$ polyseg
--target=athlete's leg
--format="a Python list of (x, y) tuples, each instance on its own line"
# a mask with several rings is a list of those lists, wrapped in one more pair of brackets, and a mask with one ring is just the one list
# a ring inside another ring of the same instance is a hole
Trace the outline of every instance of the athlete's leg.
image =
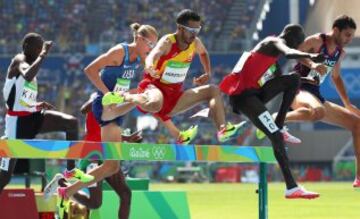
[(278, 127), (283, 128), (286, 115), (295, 97), (300, 85), (300, 76), (297, 74), (291, 74), (289, 75), (285, 75), (279, 76), (267, 82), (261, 89), (261, 97), (264, 102), (267, 102), (271, 100), (280, 93), (284, 92), (283, 93), (282, 102), (279, 110), (276, 117), (275, 122)]
[(3, 169), (0, 169), (0, 194), (1, 194), (4, 188), (10, 181), (15, 168), (17, 159), (14, 159), (0, 158), (0, 162), (3, 164), (1, 165)]
[[(82, 192), (78, 192), (73, 195), (73, 197), (76, 201), (90, 209), (96, 209), (100, 207), (102, 203), (102, 181), (99, 181), (95, 187), (89, 187), (89, 195), (86, 194)], [(61, 187), (67, 187), (72, 185), (68, 182), (67, 182), (65, 178), (61, 178), (60, 180), (59, 178), (58, 185)]]
[(180, 134), (180, 131), (179, 130), (172, 121), (172, 120), (168, 119), (170, 120), (162, 121), (160, 118), (159, 120), (165, 127), (169, 132), (171, 136), (175, 139), (179, 139), (178, 138)]
[(218, 130), (224, 127), (226, 123), (225, 118), (224, 106), (220, 92), (219, 88), (214, 85), (206, 85), (194, 88), (185, 91), (182, 95), (173, 109), (168, 116), (173, 116), (179, 113), (186, 111), (191, 108), (205, 101), (209, 103), (210, 115), (214, 121)]
[(142, 109), (147, 112), (151, 113), (155, 113), (161, 110), (163, 105), (163, 95), (161, 91), (153, 85), (149, 85), (143, 93), (135, 94), (125, 93), (124, 96), (124, 101), (136, 104), (137, 105)]
[(342, 127), (352, 132), (353, 139), (353, 143), (356, 159), (356, 176), (360, 178), (360, 117), (357, 116), (345, 108), (332, 102), (326, 101), (324, 104), (325, 112), (326, 110), (325, 117), (321, 120), (324, 122)]
[(119, 219), (125, 219), (129, 218), (131, 202), (131, 191), (127, 184), (124, 176), (121, 170), (119, 172), (107, 178), (106, 179), (106, 180), (113, 189), (118, 195), (120, 197), (121, 201), (120, 207), (118, 211), (118, 215)]
[(118, 117), (124, 115), (133, 109), (136, 105), (133, 103), (124, 103), (117, 106), (114, 104), (115, 105), (105, 106), (104, 105), (103, 110), (107, 112), (105, 113), (103, 113), (101, 119), (104, 121), (108, 121), (113, 120)]
[(285, 146), (282, 135), (279, 129), (274, 122), (273, 119), (263, 103), (259, 98), (254, 95), (240, 96), (231, 97), (233, 104), (236, 100), (236, 108), (244, 114), (252, 121), (255, 126), (265, 133), (272, 143), (273, 148), (276, 159), (279, 164), (286, 183), (286, 188), (291, 189), (297, 187), (295, 180), (292, 175), (290, 170), (289, 161), (285, 148)]
[(286, 121), (288, 122), (305, 121), (318, 121), (324, 118), (325, 114), (325, 109), (321, 101), (312, 94), (306, 91), (300, 91), (296, 96), (291, 106), (293, 110), (293, 111), (287, 113), (286, 117)]
[[(65, 195), (66, 197), (70, 197), (82, 188), (83, 188), (99, 181), (114, 174), (119, 171), (120, 167), (119, 161), (113, 160), (105, 160), (103, 164), (89, 172), (90, 175), (94, 176), (94, 180), (91, 181), (87, 183), (85, 183), (78, 181), (64, 190), (65, 194), (61, 194), (61, 195)], [(121, 128), (114, 122), (113, 122), (106, 125), (101, 128), (101, 132), (102, 140), (106, 142), (106, 141), (111, 142), (121, 142)]]
[[(44, 117), (41, 128), (40, 129), (40, 133), (44, 133), (57, 131), (61, 131), (66, 133), (66, 140), (78, 140), (78, 134), (79, 130), (78, 129), (79, 127), (78, 120), (74, 117), (70, 115), (60, 112), (51, 110), (48, 110), (44, 112)], [(67, 170), (70, 171), (74, 169), (75, 167), (75, 160), (67, 160)]]

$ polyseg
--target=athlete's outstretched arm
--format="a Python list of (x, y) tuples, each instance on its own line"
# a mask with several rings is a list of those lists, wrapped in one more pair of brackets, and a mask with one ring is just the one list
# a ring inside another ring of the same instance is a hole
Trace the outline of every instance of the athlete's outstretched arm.
[(206, 48), (202, 42), (198, 37), (196, 37), (195, 42), (195, 46), (197, 54), (199, 55), (200, 61), (203, 67), (205, 73), (197, 78), (194, 78), (194, 83), (197, 85), (202, 85), (208, 82), (211, 76), (211, 67), (210, 60), (208, 52)]
[(278, 40), (273, 41), (274, 45), (279, 51), (280, 53), (284, 54), (287, 59), (293, 59), (308, 58), (316, 62), (320, 62), (324, 61), (324, 58), (322, 54), (314, 53), (310, 53), (304, 52), (294, 49), (288, 47), (283, 40), (280, 39)]
[(145, 62), (145, 66), (144, 70), (148, 73), (153, 77), (155, 78), (159, 78), (159, 74), (158, 73), (155, 69), (155, 64), (157, 63), (161, 56), (165, 55), (169, 53), (171, 48), (171, 43), (170, 38), (169, 40), (167, 36), (163, 36), (156, 45), (154, 49), (153, 48), (147, 57), (146, 56)]
[(122, 64), (122, 61), (124, 57), (124, 52), (123, 48), (120, 44), (112, 48), (107, 52), (101, 55), (88, 65), (84, 70), (85, 73), (90, 80), (96, 87), (98, 89), (104, 94), (108, 93), (109, 91), (101, 79), (99, 73), (101, 70), (107, 66), (118, 66)]
[[(323, 41), (318, 33), (314, 35), (310, 36), (307, 38), (305, 40), (299, 47), (298, 50), (305, 52), (313, 53), (319, 50), (323, 42)], [(300, 59), (299, 62), (311, 69), (315, 70), (322, 75), (326, 74), (327, 70), (327, 68), (324, 64), (320, 63), (317, 63), (307, 58), (302, 58), (304, 59)]]
[(21, 60), (18, 56), (13, 59), (11, 65), (10, 63), (10, 68), (9, 72), (8, 77), (11, 78), (20, 74), (23, 76), (26, 81), (32, 81), (35, 76), (36, 76), (45, 57), (50, 49), (52, 45), (52, 41), (48, 41), (44, 42), (42, 50), (40, 54), (34, 62), (29, 66), (25, 61)]

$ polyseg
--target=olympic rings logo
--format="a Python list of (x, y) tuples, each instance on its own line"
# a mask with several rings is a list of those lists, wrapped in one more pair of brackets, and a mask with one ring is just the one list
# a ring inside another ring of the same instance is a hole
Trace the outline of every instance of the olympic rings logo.
[(156, 146), (152, 148), (152, 153), (155, 159), (160, 160), (164, 159), (165, 157), (165, 149), (164, 147)]

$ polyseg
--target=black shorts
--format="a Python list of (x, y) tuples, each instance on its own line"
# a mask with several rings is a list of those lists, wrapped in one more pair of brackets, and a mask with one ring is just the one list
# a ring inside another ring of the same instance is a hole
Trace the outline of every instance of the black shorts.
[(241, 94), (229, 96), (229, 102), (232, 107), (233, 112), (237, 114), (241, 114), (240, 110), (238, 109), (240, 108), (239, 106), (243, 104), (244, 100), (243, 102), (244, 98), (245, 98), (249, 96), (256, 96), (261, 100), (264, 102), (265, 102), (264, 98), (262, 97), (264, 96), (262, 90), (260, 89), (246, 89), (248, 90), (244, 90)]
[(39, 111), (26, 116), (14, 116), (6, 115), (5, 120), (5, 134), (8, 139), (32, 139), (36, 137), (36, 136), (40, 131), (44, 118), (44, 111)]
[(310, 83), (302, 82), (300, 88), (300, 90), (309, 92), (310, 93), (320, 100), (321, 103), (324, 103), (326, 101), (324, 97), (321, 95), (320, 90), (320, 86), (311, 84)]

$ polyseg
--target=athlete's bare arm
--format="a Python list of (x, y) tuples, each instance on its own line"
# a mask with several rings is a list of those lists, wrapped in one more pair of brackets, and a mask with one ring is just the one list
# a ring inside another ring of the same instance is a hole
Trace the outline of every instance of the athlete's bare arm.
[(334, 83), (337, 91), (345, 107), (346, 108), (355, 114), (359, 116), (360, 116), (360, 111), (356, 106), (352, 105), (346, 91), (344, 83), (341, 76), (341, 61), (345, 56), (345, 51), (342, 51), (341, 56), (339, 60), (334, 67), (331, 76), (332, 80)]
[(23, 76), (26, 81), (32, 81), (33, 79), (37, 74), (40, 68), (40, 65), (50, 49), (52, 45), (52, 41), (48, 41), (44, 42), (42, 50), (40, 54), (36, 60), (30, 65), (24, 60), (26, 59), (24, 54), (19, 54), (15, 56), (10, 65), (8, 72), (8, 77), (10, 80), (10, 78), (18, 76), (20, 74)]
[(200, 61), (203, 67), (205, 73), (198, 77), (199, 78), (194, 78), (194, 84), (199, 85), (197, 86), (206, 84), (209, 80), (211, 75), (211, 67), (210, 60), (208, 52), (206, 48), (202, 42), (197, 36), (195, 40), (195, 45), (196, 53), (199, 55)]
[(157, 63), (161, 56), (165, 55), (169, 53), (171, 48), (171, 44), (172, 44), (168, 36), (163, 36), (156, 45), (154, 49), (152, 49), (152, 50), (146, 58), (145, 61), (145, 66), (144, 70), (148, 73), (153, 77), (155, 78), (159, 78), (160, 76), (156, 70), (154, 66), (156, 62)]
[(314, 61), (319, 62), (324, 61), (324, 59), (323, 55), (315, 53), (313, 53), (303, 52), (295, 49), (289, 48), (282, 39), (276, 38), (278, 39), (273, 41), (274, 45), (278, 50), (280, 53), (284, 54), (287, 59), (293, 59), (308, 58)]
[(84, 70), (85, 73), (92, 83), (104, 94), (105, 94), (109, 91), (101, 79), (99, 75), (100, 70), (108, 66), (118, 66), (122, 64), (122, 61), (124, 57), (124, 51), (123, 46), (119, 44), (112, 48), (107, 52), (101, 55), (88, 65)]
[[(319, 51), (320, 48), (323, 42), (323, 41), (320, 36), (320, 34), (316, 34), (306, 38), (304, 42), (299, 46), (298, 50), (305, 52), (309, 52), (312, 53)], [(300, 63), (301, 63), (311, 69), (315, 70), (322, 75), (326, 74), (327, 70), (326, 66), (324, 64), (320, 63), (316, 63), (309, 59), (300, 59)]]

